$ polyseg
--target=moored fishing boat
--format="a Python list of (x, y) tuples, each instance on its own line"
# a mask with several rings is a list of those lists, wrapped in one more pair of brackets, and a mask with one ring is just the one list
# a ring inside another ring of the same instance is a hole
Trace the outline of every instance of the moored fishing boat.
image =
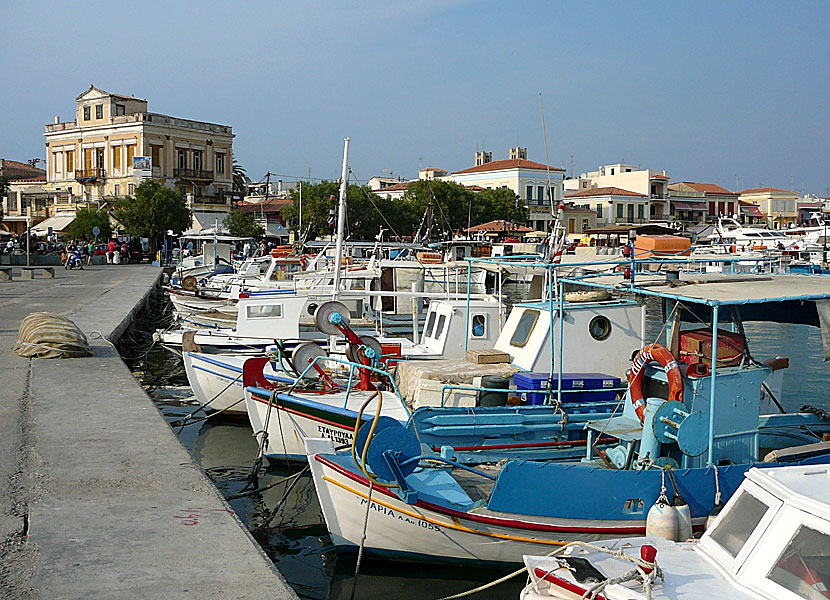
[[(423, 561), (519, 562), (521, 553), (544, 553), (563, 541), (645, 534), (647, 513), (668, 490), (677, 493), (688, 507), (690, 527), (700, 531), (719, 500), (731, 497), (748, 468), (830, 462), (830, 443), (820, 441), (828, 425), (814, 415), (760, 415), (761, 387), (773, 369), (753, 358), (741, 325), (744, 320), (767, 320), (824, 325), (830, 286), (819, 278), (793, 276), (744, 278), (669, 281), (641, 276), (639, 288), (618, 278), (600, 285), (597, 277), (590, 283), (663, 298), (671, 305), (666, 347), (646, 346), (635, 358), (622, 413), (588, 423), (589, 438), (584, 459), (545, 462), (510, 461), (496, 470), (474, 473), (452, 461), (452, 453), (423, 454), (413, 434), (384, 420), (379, 437), (362, 434), (352, 455), (333, 452), (331, 442), (307, 440), (314, 483), (335, 545), (349, 551), (362, 545), (371, 554)], [(591, 438), (610, 436), (619, 440), (615, 446), (597, 452)], [(682, 319), (702, 319), (708, 324), (704, 330), (680, 330)], [(725, 313), (734, 332), (719, 329)], [(771, 296), (785, 288), (787, 296)]]

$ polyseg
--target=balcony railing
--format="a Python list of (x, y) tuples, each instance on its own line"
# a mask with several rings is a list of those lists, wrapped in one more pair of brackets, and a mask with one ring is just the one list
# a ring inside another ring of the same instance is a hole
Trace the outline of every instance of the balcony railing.
[(231, 206), (231, 197), (223, 195), (189, 195), (192, 200), (193, 204), (198, 204), (202, 205), (206, 204), (217, 205), (224, 205)]
[(74, 176), (76, 181), (94, 181), (100, 178), (102, 179), (106, 177), (105, 169), (101, 168), (93, 168), (89, 169), (75, 169)]
[(179, 168), (175, 168), (174, 171), (174, 177), (188, 180), (207, 181), (213, 181), (213, 172), (209, 170)]

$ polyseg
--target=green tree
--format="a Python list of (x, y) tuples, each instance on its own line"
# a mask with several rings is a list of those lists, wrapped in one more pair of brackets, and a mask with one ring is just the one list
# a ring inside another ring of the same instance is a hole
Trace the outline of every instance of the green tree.
[(468, 213), (471, 204), (475, 204), (475, 193), (461, 185), (452, 182), (419, 180), (411, 183), (399, 204), (404, 218), (412, 224), (412, 233), (419, 232), (422, 236), (429, 235), (430, 239), (449, 238), (467, 227)]
[[(291, 191), (292, 204), (282, 209), (282, 215), (292, 228), (304, 234), (308, 231), (308, 240), (336, 233), (335, 219), (337, 212), (339, 193), (339, 183), (335, 181), (324, 181), (314, 184), (302, 183), (302, 224), (299, 223), (299, 188)], [(374, 195), (366, 186), (348, 185), (346, 197), (346, 236), (352, 240), (372, 240), (378, 233), (381, 227), (397, 229), (397, 218), (394, 214), (395, 208), (391, 202)]]
[(244, 212), (240, 210), (231, 210), (225, 218), (223, 222), (225, 226), (229, 231), (232, 236), (245, 237), (249, 237), (258, 239), (262, 237), (265, 232), (263, 227), (257, 223), (253, 214)]
[(93, 228), (97, 226), (100, 230), (98, 235), (99, 239), (107, 239), (111, 236), (112, 230), (108, 211), (98, 208), (83, 208), (77, 210), (75, 219), (69, 227), (67, 232), (70, 238), (75, 239), (82, 239), (89, 240), (94, 238)]
[(235, 159), (233, 159), (232, 172), (233, 190), (244, 194), (246, 191), (248, 178), (246, 173), (246, 169), (239, 164)]
[(472, 204), (472, 212), (471, 224), (475, 225), (498, 219), (506, 220), (523, 226), (527, 218), (527, 211), (514, 192), (506, 187), (497, 189), (485, 189), (476, 194)]
[(167, 230), (173, 230), (177, 235), (191, 226), (191, 213), (179, 191), (166, 187), (154, 180), (146, 180), (136, 188), (134, 197), (128, 196), (116, 202), (114, 217), (122, 225), (128, 234), (137, 237), (145, 237), (150, 240), (152, 252), (160, 247), (163, 236)]

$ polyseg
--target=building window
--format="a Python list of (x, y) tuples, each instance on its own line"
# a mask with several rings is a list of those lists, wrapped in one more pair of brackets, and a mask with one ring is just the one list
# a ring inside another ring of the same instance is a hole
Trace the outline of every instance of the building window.
[(115, 115), (117, 116), (121, 116), (125, 115), (125, 105), (121, 104), (115, 104)]
[(103, 104), (96, 105), (96, 119), (102, 119), (103, 117), (103, 106)]
[(90, 120), (91, 116), (91, 111), (89, 106), (85, 106), (84, 108), (83, 106), (83, 120), (86, 121)]
[(199, 150), (193, 150), (193, 169), (198, 171), (202, 169), (202, 159), (203, 153)]
[(61, 162), (62, 153), (58, 152), (53, 152), (53, 173), (56, 174), (60, 172), (62, 167)]
[(225, 174), (225, 153), (216, 153), (216, 174)]
[(151, 152), (152, 164), (153, 168), (161, 168), (162, 166), (161, 154), (162, 148), (161, 146), (157, 146), (153, 145), (155, 146), (151, 146)]
[(70, 172), (74, 171), (74, 150), (70, 150), (66, 152), (66, 172)]
[(602, 204), (597, 204), (596, 211), (597, 219), (599, 220), (603, 218), (603, 215)]
[(126, 163), (127, 168), (131, 168), (133, 163), (133, 159), (135, 155), (135, 144), (128, 144), (127, 147), (127, 165)]
[(611, 168), (611, 172), (610, 173), (611, 175), (615, 175), (615, 169), (613, 168)]
[(622, 219), (624, 215), (624, 205), (621, 203), (617, 203), (616, 206), (616, 215), (617, 219)]
[(644, 204), (639, 204), (637, 209), (637, 213), (638, 219), (643, 220), (644, 218), (644, 208), (645, 208)]
[(8, 211), (17, 211), (17, 193), (13, 192), (10, 192), (7, 197), (8, 205)]
[(130, 183), (128, 186), (128, 194), (132, 196), (135, 192), (135, 184)]
[(533, 185), (527, 185), (526, 188), (526, 200), (528, 204), (532, 202), (533, 196)]
[(177, 152), (177, 163), (179, 169), (186, 169), (186, 150), (180, 148)]
[(120, 197), (120, 186), (119, 184), (115, 184), (114, 187), (114, 196), (119, 197)]
[(117, 146), (112, 148), (112, 168), (115, 170), (121, 170), (121, 147)]
[[(540, 205), (544, 204), (545, 199), (544, 186), (538, 186), (537, 189), (538, 202)], [(548, 192), (547, 197), (547, 199), (550, 200), (550, 195)]]

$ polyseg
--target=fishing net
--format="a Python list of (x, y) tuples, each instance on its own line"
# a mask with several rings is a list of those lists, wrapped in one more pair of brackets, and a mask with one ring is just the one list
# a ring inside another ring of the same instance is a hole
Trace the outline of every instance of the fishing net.
[(55, 314), (44, 312), (30, 313), (23, 321), (19, 329), (18, 340), (13, 349), (19, 355), (24, 357), (53, 358), (67, 358), (88, 356), (92, 354), (85, 334), (71, 320)]

